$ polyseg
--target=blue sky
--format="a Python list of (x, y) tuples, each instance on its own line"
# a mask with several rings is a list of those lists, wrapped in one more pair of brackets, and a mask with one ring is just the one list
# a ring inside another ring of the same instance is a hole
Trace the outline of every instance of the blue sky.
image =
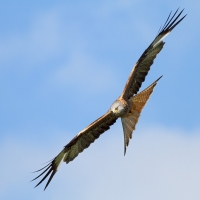
[[(199, 50), (200, 43), (199, 38), (200, 30), (198, 23), (200, 19), (199, 8), (200, 4), (198, 0), (186, 1), (132, 1), (128, 0), (108, 1), (75, 1), (44, 1), (5, 1), (0, 4), (0, 89), (1, 93), (0, 104), (0, 155), (2, 160), (0, 176), (1, 199), (106, 199), (199, 199), (200, 194), (198, 186), (200, 178), (199, 167), (200, 140), (199, 131), (200, 108), (199, 78), (200, 71)], [(42, 163), (51, 159), (80, 131), (107, 111), (112, 103), (121, 93), (132, 68), (139, 57), (152, 41), (171, 10), (175, 11), (179, 6), (185, 9), (184, 13), (189, 14), (165, 40), (165, 47), (156, 59), (141, 89), (149, 85), (161, 75), (164, 75), (156, 87), (152, 96), (144, 109), (133, 138), (127, 150), (127, 155), (123, 157), (123, 135), (120, 120), (108, 131), (69, 165), (63, 164), (47, 190), (43, 193), (43, 186), (33, 190), (35, 183), (28, 183), (36, 175), (29, 172), (39, 169)]]

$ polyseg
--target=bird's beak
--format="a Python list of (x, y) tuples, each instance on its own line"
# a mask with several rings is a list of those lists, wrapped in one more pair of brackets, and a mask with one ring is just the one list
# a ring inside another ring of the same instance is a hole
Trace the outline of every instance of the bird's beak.
[(112, 112), (117, 113), (118, 113), (118, 110), (115, 110)]

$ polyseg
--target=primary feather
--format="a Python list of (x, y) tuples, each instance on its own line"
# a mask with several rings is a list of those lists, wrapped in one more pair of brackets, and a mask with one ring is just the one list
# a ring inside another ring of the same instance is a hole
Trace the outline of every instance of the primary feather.
[(139, 118), (142, 109), (145, 105), (151, 94), (156, 84), (159, 79), (146, 89), (142, 92), (136, 95), (141, 85), (149, 71), (152, 64), (157, 55), (162, 49), (164, 45), (163, 39), (183, 20), (186, 15), (179, 19), (180, 15), (182, 14), (183, 10), (177, 15), (178, 9), (170, 19), (171, 13), (169, 15), (164, 25), (160, 30), (157, 36), (141, 56), (135, 65), (130, 75), (123, 91), (120, 97), (113, 104), (107, 113), (95, 121), (82, 131), (75, 136), (63, 149), (61, 152), (44, 167), (36, 172), (42, 172), (36, 177), (32, 181), (42, 177), (42, 178), (39, 182), (35, 187), (39, 186), (49, 175), (49, 177), (44, 189), (46, 189), (49, 184), (56, 173), (62, 161), (66, 162), (66, 164), (75, 159), (82, 151), (90, 146), (99, 136), (110, 128), (110, 126), (114, 124), (120, 116), (122, 120), (123, 129), (124, 133), (124, 154), (129, 143), (129, 139), (131, 139), (133, 130), (134, 130)]
[(180, 15), (182, 14), (183, 10), (176, 16), (177, 13), (179, 9), (177, 9), (173, 16), (170, 19), (171, 13), (169, 15), (164, 25), (161, 29), (158, 34), (153, 41), (149, 46), (143, 53), (135, 65), (130, 75), (123, 91), (121, 95), (121, 98), (128, 99), (130, 98), (139, 91), (139, 89), (144, 81), (146, 76), (148, 73), (152, 64), (153, 64), (154, 60), (159, 52), (161, 51), (165, 43), (163, 40), (185, 17), (186, 15), (179, 19)]

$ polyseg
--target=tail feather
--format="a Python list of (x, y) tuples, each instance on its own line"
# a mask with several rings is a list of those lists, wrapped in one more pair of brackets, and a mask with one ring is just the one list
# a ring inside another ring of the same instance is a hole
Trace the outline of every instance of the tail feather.
[(129, 142), (129, 141), (132, 137), (133, 130), (135, 130), (136, 125), (139, 119), (141, 113), (149, 98), (152, 93), (154, 88), (156, 85), (158, 81), (162, 76), (157, 79), (157, 80), (144, 90), (138, 94), (132, 97), (129, 101), (131, 108), (130, 113), (129, 113), (124, 117), (121, 118), (123, 128), (124, 136), (124, 156), (126, 152), (126, 147), (128, 146)]

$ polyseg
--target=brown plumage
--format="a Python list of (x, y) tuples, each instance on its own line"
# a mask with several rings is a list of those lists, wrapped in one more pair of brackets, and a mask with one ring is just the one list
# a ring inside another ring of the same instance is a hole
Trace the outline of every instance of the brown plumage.
[(150, 97), (151, 93), (152, 95), (153, 90), (156, 85), (158, 81), (162, 76), (144, 90), (138, 94), (129, 99), (130, 106), (130, 110), (128, 114), (121, 118), (123, 128), (124, 136), (124, 156), (126, 152), (126, 147), (127, 147), (129, 143), (129, 139), (131, 139), (133, 130), (135, 130), (135, 127), (139, 119), (140, 115), (141, 112)]
[(162, 49), (165, 43), (165, 42), (161, 41), (181, 22), (184, 19), (186, 15), (182, 17), (182, 18), (178, 20), (179, 16), (182, 14), (183, 10), (176, 16), (176, 15), (178, 11), (178, 8), (170, 20), (171, 12), (170, 13), (164, 25), (160, 30), (158, 34), (151, 44), (149, 46), (144, 52), (139, 59), (132, 70), (125, 87), (124, 90), (121, 95), (122, 98), (126, 99), (130, 98), (139, 91), (139, 89), (147, 74), (150, 69), (150, 67), (153, 63), (153, 62), (157, 55)]
[(117, 118), (110, 110), (106, 114), (99, 118), (82, 131), (72, 139), (56, 157), (47, 165), (41, 169), (37, 171), (36, 172), (40, 171), (44, 169), (45, 169), (40, 175), (33, 179), (34, 180), (38, 178), (46, 172), (45, 176), (41, 179), (41, 181), (34, 187), (37, 187), (44, 180), (45, 180), (48, 175), (51, 174), (49, 179), (45, 187), (46, 188), (57, 171), (61, 161), (63, 161), (67, 164), (80, 154), (84, 149), (89, 147), (91, 143), (93, 143), (95, 139), (99, 138), (99, 136), (110, 128), (110, 126), (116, 122)]
[(129, 139), (131, 139), (133, 130), (134, 130), (140, 116), (142, 110), (149, 98), (152, 92), (158, 81), (161, 77), (152, 84), (147, 88), (141, 92), (142, 93), (137, 94), (141, 85), (149, 71), (152, 64), (157, 55), (162, 49), (164, 45), (163, 39), (172, 31), (174, 27), (182, 21), (186, 15), (179, 19), (178, 19), (181, 14), (183, 10), (177, 15), (178, 9), (170, 19), (171, 13), (168, 17), (164, 25), (156, 37), (150, 45), (144, 52), (135, 65), (130, 75), (123, 91), (120, 97), (113, 103), (111, 107), (106, 114), (99, 118), (79, 133), (65, 146), (61, 152), (44, 167), (36, 172), (42, 171), (34, 180), (44, 175), (40, 181), (35, 187), (39, 185), (50, 175), (48, 180), (44, 189), (48, 186), (56, 172), (58, 171), (58, 168), (62, 161), (66, 162), (67, 164), (75, 158), (85, 149), (89, 147), (99, 136), (110, 128), (110, 126), (114, 124), (118, 118), (121, 118), (124, 134), (124, 154), (129, 143)]

